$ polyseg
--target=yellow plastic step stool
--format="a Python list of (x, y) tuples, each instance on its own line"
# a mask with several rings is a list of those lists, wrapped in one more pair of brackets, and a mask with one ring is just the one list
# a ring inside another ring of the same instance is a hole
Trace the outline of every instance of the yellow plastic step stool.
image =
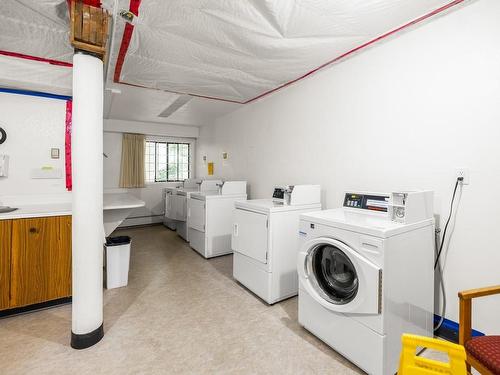
[[(467, 375), (466, 365), (465, 361), (466, 355), (464, 347), (460, 345), (436, 339), (408, 334), (403, 334), (402, 339), (402, 348), (400, 360), (400, 365), (398, 375), (439, 375), (443, 374), (462, 375)], [(427, 348), (447, 353), (449, 358), (449, 363), (434, 360), (417, 356), (416, 353), (417, 347)]]

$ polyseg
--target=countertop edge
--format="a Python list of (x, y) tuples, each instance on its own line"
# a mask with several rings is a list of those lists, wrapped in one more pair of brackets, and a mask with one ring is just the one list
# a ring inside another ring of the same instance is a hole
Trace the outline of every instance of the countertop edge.
[(17, 214), (14, 210), (12, 213), (4, 214), (0, 214), (0, 221), (4, 220), (27, 219), (31, 218), (48, 217), (67, 216), (71, 216), (73, 212), (69, 211), (61, 211), (47, 212), (27, 213), (23, 213), (21, 212)]

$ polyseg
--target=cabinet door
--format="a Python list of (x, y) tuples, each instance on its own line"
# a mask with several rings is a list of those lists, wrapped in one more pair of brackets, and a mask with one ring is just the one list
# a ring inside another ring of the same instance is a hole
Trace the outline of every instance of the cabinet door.
[(72, 226), (71, 216), (63, 216), (57, 218), (57, 246), (51, 247), (50, 251), (49, 278), (48, 300), (62, 298), (71, 296), (72, 275), (71, 270), (72, 270), (71, 245), (72, 237), (71, 224)]
[(0, 310), (5, 309), (9, 307), (10, 291), (10, 282), (11, 274), (10, 270), (11, 264), (11, 232), (12, 220), (0, 220)]
[(23, 306), (38, 303), (69, 296), (71, 279), (71, 229), (69, 217), (50, 217), (46, 218), (38, 218), (13, 220), (12, 231), (11, 307)]

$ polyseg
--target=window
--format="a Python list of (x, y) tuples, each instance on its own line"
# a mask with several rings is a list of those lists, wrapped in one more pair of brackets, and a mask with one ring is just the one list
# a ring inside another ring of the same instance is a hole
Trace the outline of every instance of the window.
[(168, 182), (183, 181), (189, 177), (190, 173), (190, 149), (191, 145), (188, 143), (184, 143), (148, 140), (146, 143), (145, 158), (145, 176), (146, 182)]

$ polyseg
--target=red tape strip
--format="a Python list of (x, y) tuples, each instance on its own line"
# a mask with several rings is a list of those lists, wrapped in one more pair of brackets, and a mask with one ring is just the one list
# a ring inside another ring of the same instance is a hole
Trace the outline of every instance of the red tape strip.
[(50, 59), (34, 56), (24, 54), (8, 51), (0, 50), (0, 55), (3, 55), (12, 57), (25, 59), (37, 61), (44, 62), (54, 65), (69, 67), (72, 67), (73, 65), (72, 63), (64, 62), (56, 60)]
[[(122, 69), (132, 36), (134, 27), (131, 23), (126, 23), (121, 43), (119, 52), (115, 66), (114, 78), (114, 82), (120, 83), (120, 77)], [(139, 7), (142, 0), (130, 0), (129, 10), (137, 16), (139, 15)]]
[(71, 144), (72, 138), (71, 140), (72, 126), (72, 101), (68, 100), (66, 103), (66, 113), (65, 136), (65, 161), (66, 183), (66, 187), (68, 191), (72, 191), (72, 177)]

